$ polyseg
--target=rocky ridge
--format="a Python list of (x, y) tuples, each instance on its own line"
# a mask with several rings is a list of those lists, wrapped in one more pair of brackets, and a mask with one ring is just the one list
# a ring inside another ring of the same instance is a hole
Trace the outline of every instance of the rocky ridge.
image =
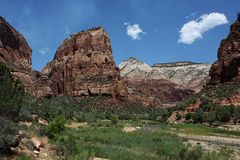
[(211, 65), (206, 63), (181, 62), (170, 63), (156, 64), (152, 66), (149, 66), (149, 65), (134, 58), (129, 58), (129, 59), (119, 64), (120, 71), (122, 77), (134, 78), (147, 79), (155, 80), (162, 79), (168, 80), (173, 83), (182, 87), (187, 88), (193, 90), (197, 92), (201, 90), (204, 85), (208, 83), (209, 77), (209, 72)]
[(5, 19), (0, 16), (0, 62), (8, 65), (10, 69), (12, 74), (17, 77), (21, 80), (24, 86), (27, 91), (30, 91), (32, 86), (33, 82), (31, 78), (32, 70), (32, 64), (31, 59), (32, 51), (28, 44), (23, 36), (12, 27)]
[[(176, 105), (180, 101), (194, 94), (194, 91), (190, 89), (173, 82), (169, 77), (169, 75), (162, 71), (159, 71), (160, 65), (156, 65), (152, 67), (145, 63), (138, 60), (134, 58), (129, 58), (129, 59), (119, 64), (120, 72), (123, 79), (125, 79), (128, 90), (128, 98), (132, 101), (135, 99), (144, 103), (145, 106), (167, 107), (171, 107)], [(168, 64), (168, 69), (171, 69), (171, 65), (173, 66), (174, 64)], [(178, 66), (186, 64), (179, 63)]]

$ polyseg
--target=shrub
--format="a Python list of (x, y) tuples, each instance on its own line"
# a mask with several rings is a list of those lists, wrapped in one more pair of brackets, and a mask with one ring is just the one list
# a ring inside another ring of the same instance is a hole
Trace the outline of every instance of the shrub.
[(235, 108), (233, 118), (234, 123), (238, 122), (240, 119), (240, 108)]
[(213, 124), (213, 121), (214, 123), (217, 119), (216, 118), (216, 112), (214, 111), (212, 111), (206, 114), (206, 122), (210, 123), (208, 124)]
[(195, 123), (199, 122), (203, 122), (204, 118), (204, 113), (202, 109), (200, 107), (199, 110), (198, 108), (194, 114), (193, 113), (193, 118), (194, 122), (197, 122)]
[(10, 120), (5, 117), (0, 117), (0, 146), (0, 150), (4, 150), (4, 151), (16, 146), (19, 144), (20, 138), (21, 137), (17, 136), (18, 134), (18, 127), (16, 123)]
[(217, 106), (215, 110), (216, 110), (216, 116), (217, 120), (219, 120), (221, 122), (229, 122), (232, 116), (232, 108), (228, 106)]
[(185, 117), (186, 120), (188, 120), (192, 119), (193, 115), (192, 113), (187, 113)]
[[(162, 121), (166, 121), (170, 115), (171, 113), (166, 109), (162, 109), (164, 110), (161, 110), (158, 117), (157, 116), (157, 120)], [(156, 120), (156, 119), (155, 118), (155, 120)]]
[(111, 122), (113, 125), (117, 125), (118, 121), (118, 117), (114, 115), (114, 116), (111, 117)]
[(190, 160), (197, 160), (201, 159), (203, 155), (203, 151), (201, 146), (194, 146), (194, 147), (188, 150), (187, 154), (187, 158), (185, 159)]
[(182, 115), (178, 113), (176, 115), (177, 120), (180, 120), (182, 117)]
[(57, 116), (59, 117), (54, 118), (52, 122), (51, 122), (47, 128), (47, 134), (50, 138), (54, 138), (54, 137), (63, 131), (64, 131), (65, 127), (64, 124), (65, 126), (65, 118), (61, 116)]
[(24, 90), (19, 80), (13, 78), (9, 70), (6, 66), (6, 65), (0, 63), (0, 106), (0, 116), (10, 118), (14, 120), (17, 120), (20, 109), (23, 102), (24, 92)]

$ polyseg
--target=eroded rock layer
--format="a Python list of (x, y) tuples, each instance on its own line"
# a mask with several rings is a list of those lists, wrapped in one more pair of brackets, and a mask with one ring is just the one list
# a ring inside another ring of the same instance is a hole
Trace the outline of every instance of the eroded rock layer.
[[(197, 86), (197, 88), (202, 87), (206, 80), (208, 76), (205, 76), (205, 70), (208, 71), (206, 66), (203, 65), (201, 69), (194, 66), (195, 68), (188, 66), (193, 64), (180, 63), (172, 64), (159, 64), (152, 67), (145, 63), (138, 60), (134, 58), (130, 58), (127, 60), (122, 62), (119, 66), (122, 78), (125, 79), (128, 90), (128, 96), (129, 100), (133, 101), (135, 100), (143, 102), (145, 106), (165, 107), (169, 107), (174, 106), (177, 102), (181, 101), (194, 94), (193, 88)], [(187, 78), (187, 75), (191, 69), (195, 72), (202, 74), (205, 79), (201, 80), (199, 74), (190, 74)], [(200, 83), (195, 83), (195, 85), (189, 85), (191, 80), (197, 78), (198, 75)]]
[(158, 64), (151, 66), (134, 58), (130, 58), (127, 60), (122, 62), (119, 66), (121, 74), (122, 77), (135, 78), (152, 79), (156, 80), (160, 79), (164, 79), (176, 84), (177, 85), (193, 90), (197, 92), (201, 90), (203, 86), (207, 84), (209, 79), (209, 72), (211, 65), (206, 63), (181, 62), (170, 63)]

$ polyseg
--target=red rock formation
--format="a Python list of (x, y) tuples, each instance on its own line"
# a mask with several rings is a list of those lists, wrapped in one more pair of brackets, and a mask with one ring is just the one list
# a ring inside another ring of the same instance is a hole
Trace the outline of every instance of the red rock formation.
[(107, 34), (101, 26), (97, 28), (93, 28), (87, 31), (81, 32), (71, 36), (63, 42), (63, 43), (57, 50), (54, 59), (43, 69), (42, 73), (47, 76), (48, 76), (49, 80), (50, 87), (54, 95), (70, 95), (75, 97), (79, 97), (103, 94), (104, 95), (109, 95), (116, 99), (125, 96), (125, 88), (124, 83), (120, 81), (120, 75), (119, 71), (116, 67), (112, 55), (112, 51), (109, 38)]
[(20, 79), (27, 90), (28, 90), (32, 87), (31, 70), (32, 66), (31, 65), (31, 53), (32, 53), (31, 49), (26, 41), (23, 36), (12, 27), (4, 18), (0, 17), (0, 62), (8, 65), (10, 69), (12, 74)]
[(218, 60), (213, 64), (211, 68), (210, 73), (211, 78), (210, 83), (212, 85), (221, 84), (219, 83), (239, 82), (240, 80), (240, 15), (238, 15), (238, 18), (236, 22), (231, 25), (230, 33), (229, 34), (227, 38), (222, 40), (220, 46), (218, 50)]
[(145, 106), (152, 107), (160, 107), (165, 108), (175, 106), (176, 103), (185, 99), (192, 95), (193, 95), (194, 91), (184, 88), (182, 88), (168, 80), (164, 79), (142, 79), (130, 78), (126, 78), (126, 84), (128, 88), (128, 99), (131, 101), (135, 101), (142, 102)]

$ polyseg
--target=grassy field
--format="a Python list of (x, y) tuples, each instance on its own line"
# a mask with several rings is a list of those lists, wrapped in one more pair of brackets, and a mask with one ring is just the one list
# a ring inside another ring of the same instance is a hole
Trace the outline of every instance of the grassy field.
[[(87, 126), (73, 129), (68, 128), (60, 134), (56, 135), (52, 142), (59, 146), (67, 159), (88, 159), (91, 157), (99, 157), (114, 160), (179, 160), (193, 160), (216, 159), (227, 160), (232, 152), (226, 148), (222, 149), (225, 151), (206, 153), (200, 146), (194, 147), (183, 143), (181, 138), (177, 136), (177, 133), (184, 133), (202, 135), (213, 135), (217, 134), (230, 135), (239, 135), (239, 132), (223, 131), (225, 130), (212, 128), (206, 126), (183, 124), (174, 124), (168, 125), (163, 123), (149, 122), (145, 122), (119, 121), (119, 123), (114, 125), (109, 121), (102, 121), (100, 122), (91, 124)], [(133, 132), (126, 133), (121, 130), (125, 127), (123, 126), (139, 126), (143, 128)], [(143, 130), (146, 126), (149, 130)]]

